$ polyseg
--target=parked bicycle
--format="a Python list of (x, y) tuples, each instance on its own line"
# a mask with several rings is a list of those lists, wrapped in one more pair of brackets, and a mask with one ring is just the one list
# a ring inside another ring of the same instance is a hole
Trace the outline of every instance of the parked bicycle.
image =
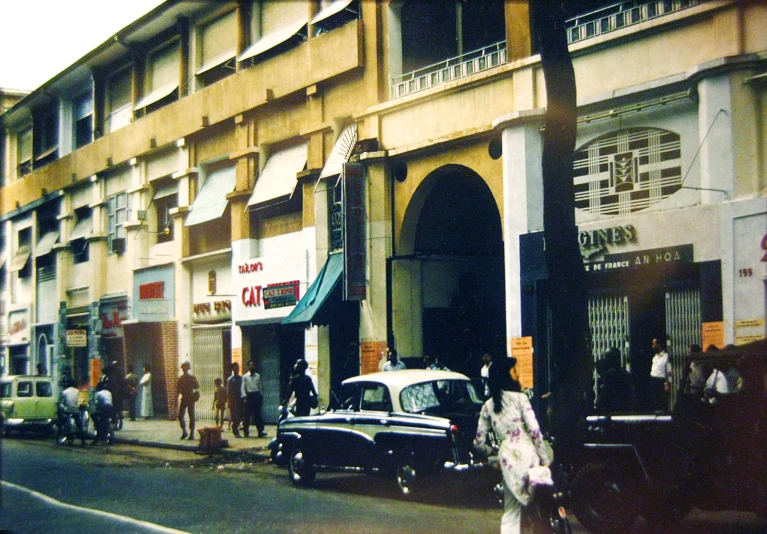
[(85, 446), (92, 435), (90, 431), (91, 420), (86, 404), (80, 404), (77, 412), (64, 412), (60, 415), (56, 425), (56, 438), (58, 444), (74, 445), (77, 440), (80, 440), (81, 446)]

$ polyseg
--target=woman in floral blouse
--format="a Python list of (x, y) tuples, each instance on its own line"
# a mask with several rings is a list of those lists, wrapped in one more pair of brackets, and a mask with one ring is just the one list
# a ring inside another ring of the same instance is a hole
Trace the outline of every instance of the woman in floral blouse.
[(496, 453), (489, 439), (489, 433), (494, 434), (498, 443), (497, 453), (503, 476), (504, 498), (504, 512), (501, 525), (501, 534), (518, 534), (520, 530), (521, 506), (529, 503), (531, 499), (528, 471), (532, 467), (549, 464), (550, 460), (534, 412), (527, 396), (521, 392), (515, 374), (516, 359), (503, 357), (500, 361), (494, 361), (489, 370), (488, 384), (491, 396), (482, 407), (474, 446), (488, 456)]

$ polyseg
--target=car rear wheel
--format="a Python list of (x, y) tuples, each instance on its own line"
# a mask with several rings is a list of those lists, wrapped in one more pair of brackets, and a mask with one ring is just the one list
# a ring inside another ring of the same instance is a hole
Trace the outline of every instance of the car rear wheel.
[(407, 495), (414, 491), (417, 487), (419, 482), (420, 474), (410, 459), (404, 459), (399, 461), (396, 468), (396, 479), (398, 486), (403, 494)]
[(316, 474), (311, 464), (306, 457), (304, 453), (300, 448), (295, 448), (290, 454), (290, 459), (288, 465), (291, 482), (295, 485), (301, 487), (307, 487), (313, 484)]
[(573, 510), (579, 522), (592, 532), (609, 534), (626, 532), (635, 521), (638, 515), (636, 485), (618, 470), (606, 464), (595, 463), (584, 466), (577, 474), (573, 482)]

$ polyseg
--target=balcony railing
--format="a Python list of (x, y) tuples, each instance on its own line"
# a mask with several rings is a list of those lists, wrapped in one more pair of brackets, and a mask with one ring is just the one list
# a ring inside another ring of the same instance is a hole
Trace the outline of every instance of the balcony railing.
[(657, 0), (649, 1), (633, 0), (613, 4), (571, 19), (566, 22), (568, 43), (571, 44), (595, 37), (686, 9), (701, 4), (704, 0)]
[(390, 98), (395, 99), (442, 84), (502, 65), (507, 62), (506, 45), (504, 41), (445, 60), (393, 78), (390, 87)]

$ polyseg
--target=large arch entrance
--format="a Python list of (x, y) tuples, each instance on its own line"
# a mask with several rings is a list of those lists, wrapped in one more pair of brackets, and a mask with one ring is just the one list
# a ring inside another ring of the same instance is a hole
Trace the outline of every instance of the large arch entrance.
[(392, 313), (394, 340), (400, 354), (411, 368), (420, 365), (423, 354), (439, 357), (442, 363), (451, 369), (471, 375), (479, 375), (481, 353), (486, 350), (503, 351), (505, 346), (505, 320), (504, 261), (501, 217), (494, 197), (484, 180), (472, 170), (458, 165), (448, 165), (431, 172), (415, 191), (405, 212), (397, 257), (392, 261)]

